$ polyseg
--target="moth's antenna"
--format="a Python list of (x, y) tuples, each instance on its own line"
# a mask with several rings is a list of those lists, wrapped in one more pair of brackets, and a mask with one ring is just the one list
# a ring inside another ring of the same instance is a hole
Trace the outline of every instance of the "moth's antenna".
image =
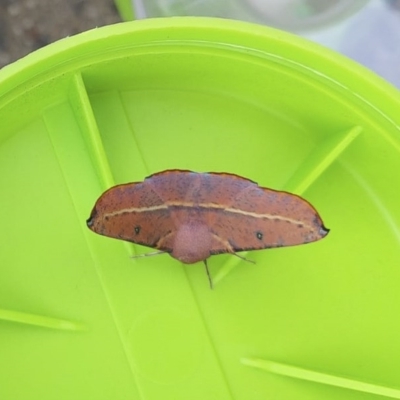
[(204, 259), (204, 263), (205, 267), (209, 282), (210, 286), (210, 289), (213, 289), (213, 284), (211, 276), (209, 272), (207, 261), (207, 259)]

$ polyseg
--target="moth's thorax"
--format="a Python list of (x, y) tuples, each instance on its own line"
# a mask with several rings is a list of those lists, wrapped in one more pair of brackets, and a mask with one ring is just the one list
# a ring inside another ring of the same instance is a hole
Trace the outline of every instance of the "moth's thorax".
[(212, 236), (210, 231), (206, 224), (198, 221), (192, 221), (180, 226), (176, 233), (172, 252), (170, 253), (172, 257), (179, 260), (184, 263), (189, 264), (204, 260), (210, 256), (210, 253), (212, 241)]

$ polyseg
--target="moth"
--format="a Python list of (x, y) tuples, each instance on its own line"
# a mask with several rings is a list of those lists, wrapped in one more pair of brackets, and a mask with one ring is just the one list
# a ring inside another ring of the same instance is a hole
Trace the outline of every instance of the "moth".
[(160, 253), (166, 253), (185, 264), (192, 264), (203, 260), (211, 288), (212, 282), (206, 261), (210, 256), (223, 253), (235, 254), (242, 251), (265, 249), (310, 243), (324, 238), (329, 232), (315, 208), (303, 198), (291, 193), (260, 187), (257, 183), (237, 175), (226, 173), (199, 173), (186, 170), (167, 170), (149, 176), (142, 182), (128, 183), (115, 186), (104, 192), (97, 201), (87, 222), (89, 229), (98, 234), (154, 248)]

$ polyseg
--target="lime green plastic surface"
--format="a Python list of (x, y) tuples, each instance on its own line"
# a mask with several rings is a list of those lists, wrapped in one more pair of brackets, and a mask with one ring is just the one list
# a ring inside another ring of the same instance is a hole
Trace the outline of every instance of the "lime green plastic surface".
[[(240, 22), (195, 18), (174, 18), (131, 22), (98, 29), (62, 40), (38, 51), (0, 71), (0, 244), (0, 399), (145, 399), (217, 399), (221, 400), (362, 399), (400, 398), (400, 92), (367, 70), (337, 54), (286, 33)], [(99, 194), (114, 184), (141, 180), (151, 173), (172, 168), (200, 171), (226, 171), (248, 177), (261, 185), (300, 193), (317, 208), (330, 232), (326, 239), (309, 245), (247, 253), (255, 265), (225, 254), (208, 260), (215, 287), (210, 290), (203, 264), (183, 265), (167, 255), (135, 259), (129, 256), (150, 250), (89, 232), (85, 222)]]
[(127, 20), (132, 20), (135, 18), (135, 14), (131, 1), (121, 0), (115, 0), (114, 2), (116, 6), (119, 13), (124, 20), (129, 21)]

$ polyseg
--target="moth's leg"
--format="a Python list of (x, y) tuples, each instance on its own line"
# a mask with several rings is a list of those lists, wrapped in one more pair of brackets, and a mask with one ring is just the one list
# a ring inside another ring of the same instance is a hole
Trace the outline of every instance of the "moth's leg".
[(255, 264), (255, 261), (248, 259), (236, 253), (232, 253), (232, 254), (245, 261), (248, 262)]
[(208, 268), (207, 259), (205, 259), (204, 262), (205, 267), (209, 282), (210, 285), (210, 289), (213, 289), (213, 284), (210, 273)]
[(147, 253), (136, 255), (131, 256), (131, 258), (139, 258), (143, 257), (152, 256), (160, 255), (168, 252), (164, 251), (156, 251), (158, 252), (153, 252)]

